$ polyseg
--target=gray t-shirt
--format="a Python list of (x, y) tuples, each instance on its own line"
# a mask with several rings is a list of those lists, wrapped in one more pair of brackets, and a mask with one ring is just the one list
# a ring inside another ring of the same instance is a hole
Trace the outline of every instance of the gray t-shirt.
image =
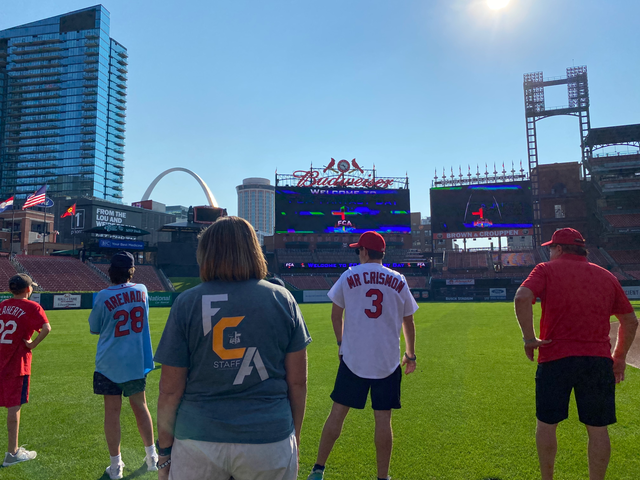
[(297, 304), (291, 294), (284, 288), (265, 281), (251, 280), (243, 282), (212, 281), (204, 283), (181, 294), (173, 305), (155, 356), (155, 361), (164, 365), (189, 368), (185, 392), (177, 413), (175, 432), (176, 438), (215, 442), (260, 444), (281, 441), (290, 435), (294, 428), (288, 395), (284, 364), (286, 354), (302, 350), (310, 343), (311, 339)]

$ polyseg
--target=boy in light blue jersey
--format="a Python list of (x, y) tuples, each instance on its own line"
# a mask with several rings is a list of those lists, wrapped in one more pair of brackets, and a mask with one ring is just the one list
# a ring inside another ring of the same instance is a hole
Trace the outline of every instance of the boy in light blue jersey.
[(149, 305), (146, 286), (130, 282), (135, 272), (133, 255), (123, 251), (113, 255), (109, 272), (110, 279), (114, 285), (97, 293), (89, 321), (91, 334), (100, 335), (97, 346), (96, 363), (93, 382), (95, 394), (104, 396), (105, 415), (104, 420), (105, 435), (111, 459), (111, 463), (106, 472), (112, 480), (123, 478), (124, 463), (120, 454), (120, 414), (122, 402), (122, 394), (129, 399), (146, 452), (145, 460), (149, 471), (157, 471), (157, 455), (154, 444), (153, 424), (146, 402), (145, 390), (147, 373), (154, 368), (153, 355), (148, 320)]

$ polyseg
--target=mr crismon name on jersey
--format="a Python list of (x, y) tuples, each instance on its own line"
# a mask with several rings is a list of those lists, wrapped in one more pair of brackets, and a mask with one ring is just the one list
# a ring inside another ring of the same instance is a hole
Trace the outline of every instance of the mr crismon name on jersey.
[(375, 284), (388, 286), (400, 293), (405, 286), (405, 283), (392, 275), (389, 275), (382, 272), (362, 272), (363, 281), (360, 280), (360, 274), (355, 274), (347, 276), (347, 282), (350, 289), (360, 286), (364, 283), (368, 285)]

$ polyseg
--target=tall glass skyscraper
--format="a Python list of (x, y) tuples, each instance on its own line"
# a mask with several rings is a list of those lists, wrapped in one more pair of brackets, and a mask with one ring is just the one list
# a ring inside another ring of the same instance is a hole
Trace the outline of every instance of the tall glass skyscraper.
[(127, 49), (109, 37), (110, 27), (109, 11), (100, 5), (0, 31), (0, 197), (4, 199), (12, 195), (21, 200), (46, 183), (50, 195), (88, 196), (122, 203), (127, 95)]
[(275, 205), (275, 188), (271, 185), (269, 179), (259, 178), (248, 178), (243, 180), (243, 184), (236, 187), (238, 198), (238, 216), (247, 220), (255, 229), (261, 244), (263, 244), (263, 237), (273, 235), (274, 229)]

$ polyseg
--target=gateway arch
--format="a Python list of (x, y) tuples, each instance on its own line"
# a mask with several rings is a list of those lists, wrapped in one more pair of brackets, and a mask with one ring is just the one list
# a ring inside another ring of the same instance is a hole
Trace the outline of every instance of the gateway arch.
[(213, 194), (205, 182), (194, 172), (188, 169), (180, 167), (175, 167), (166, 170), (156, 177), (151, 183), (145, 192), (142, 198), (142, 201), (149, 200), (152, 191), (161, 179), (170, 173), (177, 171), (185, 172), (192, 176), (199, 184), (203, 191), (206, 197), (210, 207), (218, 207), (218, 204)]

